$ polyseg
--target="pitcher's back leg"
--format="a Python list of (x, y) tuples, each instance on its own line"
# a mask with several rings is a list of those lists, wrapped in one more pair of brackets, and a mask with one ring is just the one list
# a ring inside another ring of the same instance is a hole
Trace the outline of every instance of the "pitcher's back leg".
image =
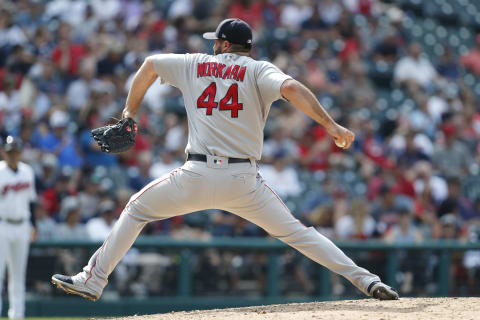
[(161, 178), (155, 180), (133, 195), (106, 240), (90, 259), (88, 265), (84, 267), (84, 271), (64, 281), (66, 278), (53, 276), (51, 281), (56, 284), (60, 283), (62, 289), (81, 295), (82, 292), (98, 298), (101, 294), (108, 281), (108, 277), (129, 249), (146, 224), (151, 221), (164, 219), (188, 213), (193, 211), (205, 209), (209, 203), (208, 188), (200, 185), (204, 180), (201, 174), (190, 170), (185, 170), (181, 167)]

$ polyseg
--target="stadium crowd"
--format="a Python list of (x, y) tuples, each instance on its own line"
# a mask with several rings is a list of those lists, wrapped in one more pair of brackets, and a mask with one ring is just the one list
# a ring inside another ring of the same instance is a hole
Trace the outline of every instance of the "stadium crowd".
[[(401, 244), (431, 239), (458, 239), (477, 242), (480, 229), (480, 116), (478, 104), (479, 88), (476, 77), (480, 74), (480, 38), (473, 28), (462, 27), (463, 36), (453, 41), (448, 29), (434, 19), (423, 18), (413, 19), (413, 14), (396, 6), (394, 1), (366, 0), (227, 0), (150, 0), (57, 0), (47, 1), (7, 0), (0, 3), (0, 129), (2, 137), (10, 134), (21, 138), (25, 144), (23, 160), (34, 167), (39, 198), (35, 213), (39, 239), (104, 239), (131, 195), (149, 182), (183, 164), (187, 133), (186, 117), (180, 90), (157, 83), (148, 91), (138, 116), (139, 132), (134, 150), (114, 156), (100, 152), (90, 135), (90, 129), (115, 121), (120, 115), (133, 75), (146, 56), (157, 53), (212, 52), (211, 45), (200, 37), (203, 32), (213, 30), (225, 17), (238, 17), (248, 22), (255, 31), (253, 57), (271, 61), (285, 72), (306, 84), (335, 118), (356, 133), (356, 143), (347, 151), (339, 150), (323, 129), (284, 101), (274, 103), (266, 126), (264, 150), (260, 167), (262, 175), (286, 202), (298, 218), (335, 240), (383, 239)], [(210, 214), (198, 213), (150, 224), (144, 230), (145, 235), (168, 235), (176, 238), (225, 236), (234, 237), (266, 236), (262, 230), (228, 213), (212, 210)], [(470, 280), (480, 266), (479, 253), (471, 252), (463, 256), (457, 272)], [(432, 24), (434, 43), (418, 35), (418, 21), (423, 21), (426, 29)], [(305, 283), (305, 291), (313, 290)]]

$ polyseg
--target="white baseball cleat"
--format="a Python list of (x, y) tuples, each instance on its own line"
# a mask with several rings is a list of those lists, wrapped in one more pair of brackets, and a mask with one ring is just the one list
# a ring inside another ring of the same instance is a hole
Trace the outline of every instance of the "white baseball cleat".
[(374, 281), (376, 282), (373, 282), (369, 285), (368, 292), (375, 298), (379, 300), (398, 300), (399, 296), (395, 289), (379, 281)]
[(84, 298), (93, 301), (97, 301), (101, 294), (96, 293), (92, 290), (86, 287), (83, 281), (74, 281), (73, 277), (58, 274), (52, 275), (51, 282), (58, 288), (64, 291), (69, 294), (73, 294), (78, 295)]

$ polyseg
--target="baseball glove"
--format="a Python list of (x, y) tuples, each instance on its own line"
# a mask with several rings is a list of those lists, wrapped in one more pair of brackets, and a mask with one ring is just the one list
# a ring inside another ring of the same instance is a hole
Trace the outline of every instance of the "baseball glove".
[(92, 129), (91, 133), (93, 137), (100, 147), (103, 152), (112, 153), (118, 153), (127, 151), (132, 148), (135, 142), (135, 137), (137, 130), (137, 126), (135, 121), (131, 118), (125, 118), (120, 120), (116, 124), (104, 126), (93, 130)]

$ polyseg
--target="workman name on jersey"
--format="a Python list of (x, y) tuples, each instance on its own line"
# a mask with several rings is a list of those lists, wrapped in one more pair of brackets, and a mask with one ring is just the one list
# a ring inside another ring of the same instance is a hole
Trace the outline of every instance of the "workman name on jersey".
[(1, 194), (4, 195), (5, 195), (10, 191), (12, 191), (17, 192), (22, 190), (27, 189), (30, 187), (30, 183), (28, 182), (17, 182), (19, 183), (8, 185), (8, 184), (4, 186), (3, 187), (1, 190)]
[(247, 67), (246, 66), (232, 65), (228, 66), (228, 67), (224, 64), (219, 63), (215, 62), (207, 62), (203, 63), (197, 63), (197, 78), (211, 76), (218, 78), (227, 79), (232, 79), (243, 82), (245, 75)]

